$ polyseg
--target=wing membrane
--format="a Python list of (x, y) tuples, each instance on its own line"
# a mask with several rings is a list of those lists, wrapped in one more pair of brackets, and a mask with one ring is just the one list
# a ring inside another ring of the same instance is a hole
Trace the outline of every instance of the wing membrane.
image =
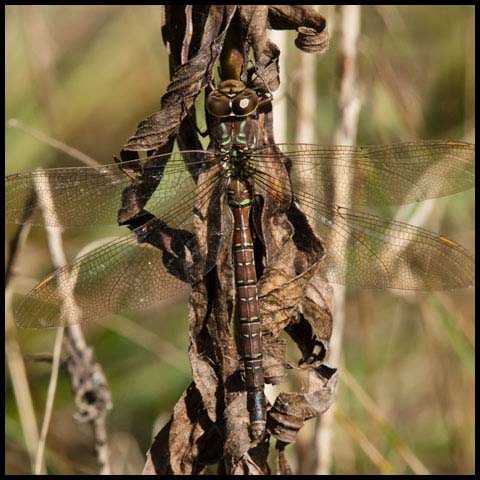
[[(364, 288), (388, 288), (412, 290), (443, 290), (464, 288), (474, 284), (474, 259), (472, 254), (450, 239), (408, 224), (379, 218), (373, 215), (358, 212), (342, 207), (330, 208), (308, 193), (295, 193), (294, 199), (310, 220), (311, 226), (323, 242), (326, 254), (321, 262), (320, 271), (326, 281), (357, 286)], [(262, 182), (265, 189), (275, 190), (275, 183), (265, 174), (257, 173), (257, 181)]]
[[(6, 178), (6, 221), (14, 223), (30, 223), (34, 225), (60, 226), (64, 227), (81, 226), (96, 224), (116, 225), (118, 212), (121, 206), (122, 192), (132, 185), (132, 179), (120, 169), (118, 163), (96, 167), (81, 167), (55, 168), (11, 175)], [(212, 157), (212, 153), (201, 151), (193, 151), (148, 157), (148, 161), (144, 166), (137, 160), (121, 163), (123, 168), (131, 171), (133, 177), (142, 175), (142, 181), (159, 182), (149, 199), (146, 208), (155, 215), (159, 216), (168, 209), (171, 203), (178, 201), (178, 193), (195, 185), (185, 164), (205, 166), (207, 168)], [(38, 195), (47, 195), (51, 198), (53, 212), (39, 207)]]
[(37, 285), (14, 310), (15, 322), (23, 328), (45, 328), (84, 322), (117, 313), (144, 308), (166, 301), (171, 301), (188, 291), (191, 283), (199, 279), (215, 265), (217, 251), (224, 240), (221, 229), (207, 232), (208, 250), (203, 252), (195, 241), (192, 210), (222, 202), (223, 186), (219, 178), (213, 175), (209, 180), (201, 183), (199, 187), (182, 196), (182, 201), (174, 206), (160, 219), (154, 218), (134, 231), (88, 253), (70, 265), (58, 270)]
[[(226, 201), (219, 167), (211, 169), (211, 152), (198, 151), (161, 155), (158, 165), (136, 161), (122, 163), (130, 172), (130, 178), (116, 165), (42, 170), (9, 176), (6, 181), (6, 221), (28, 222), (38, 225), (77, 226), (99, 223), (116, 224), (123, 192), (139, 174), (143, 181), (153, 181), (145, 209), (157, 216), (136, 230), (83, 256), (71, 265), (56, 271), (27, 295), (14, 312), (18, 325), (30, 328), (53, 327), (86, 321), (111, 314), (149, 306), (174, 298), (188, 290), (190, 283), (199, 279), (215, 265), (218, 251), (225, 246), (227, 229), (221, 211)], [(473, 187), (474, 165), (474, 146), (459, 142), (420, 142), (414, 143), (373, 147), (324, 147), (312, 145), (275, 145), (286, 157), (284, 161), (291, 171), (293, 198), (310, 219), (313, 229), (323, 241), (326, 253), (320, 267), (325, 280), (368, 288), (390, 288), (424, 290), (456, 289), (472, 285), (474, 280), (474, 257), (454, 241), (408, 224), (387, 220), (341, 207), (328, 208), (329, 200), (334, 197), (337, 203), (371, 205), (395, 205), (453, 193)], [(282, 191), (282, 183), (269, 173), (269, 165), (279, 160), (269, 147), (255, 150), (250, 163), (256, 168), (256, 180), (261, 191), (269, 190), (277, 199), (289, 201), (290, 191)], [(211, 222), (211, 227), (204, 228), (202, 246), (195, 244), (193, 211), (199, 225)], [(40, 207), (34, 196), (48, 194), (52, 199), (51, 211)], [(197, 185), (188, 172), (185, 161), (191, 166), (199, 166), (200, 176)]]
[(291, 176), (293, 189), (300, 194), (314, 192), (317, 199), (328, 204), (334, 198), (339, 205), (399, 205), (452, 194), (474, 187), (474, 145), (462, 142), (442, 141), (430, 141), (374, 146), (325, 146), (301, 144), (284, 144), (255, 150), (252, 160), (253, 165), (267, 172), (270, 163), (276, 161), (272, 156), (272, 150), (276, 149), (287, 157), (284, 162), (291, 165)]
[(33, 289), (14, 311), (15, 321), (22, 328), (47, 328), (84, 322), (109, 315), (135, 309), (146, 308), (154, 304), (177, 296), (187, 291), (190, 285), (176, 278), (167, 271), (162, 260), (162, 252), (148, 244), (138, 244), (134, 235), (130, 234), (112, 243), (94, 250), (71, 265), (56, 271)]

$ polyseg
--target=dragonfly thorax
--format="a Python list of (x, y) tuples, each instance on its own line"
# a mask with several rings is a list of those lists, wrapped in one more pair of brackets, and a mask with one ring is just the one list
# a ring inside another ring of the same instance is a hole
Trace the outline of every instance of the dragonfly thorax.
[(251, 149), (248, 147), (235, 145), (227, 149), (224, 148), (219, 150), (222, 156), (222, 163), (225, 173), (228, 178), (243, 179), (250, 177), (253, 173), (253, 169), (249, 162), (251, 154)]
[(240, 152), (247, 149), (254, 149), (257, 145), (257, 122), (253, 119), (250, 118), (246, 119), (239, 119), (220, 122), (217, 132), (219, 136), (213, 137), (214, 142), (217, 143), (218, 150), (234, 149)]
[(244, 83), (237, 80), (228, 80), (220, 83), (219, 87), (211, 92), (206, 98), (206, 109), (210, 113), (209, 124), (210, 136), (216, 150), (222, 153), (232, 155), (236, 152), (240, 154), (248, 149), (252, 149), (257, 146), (258, 130), (257, 108), (259, 104), (259, 97), (255, 91), (246, 87)]

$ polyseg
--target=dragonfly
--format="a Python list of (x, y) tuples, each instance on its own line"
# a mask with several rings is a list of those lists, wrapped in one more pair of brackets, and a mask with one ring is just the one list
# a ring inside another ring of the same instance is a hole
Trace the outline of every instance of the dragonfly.
[[(133, 191), (139, 204), (136, 221), (130, 224), (131, 232), (82, 256), (71, 264), (52, 273), (25, 296), (13, 312), (18, 326), (26, 328), (50, 328), (88, 321), (173, 300), (200, 281), (218, 264), (219, 252), (230, 247), (234, 265), (238, 320), (251, 432), (254, 438), (260, 438), (265, 430), (265, 402), (260, 318), (253, 239), (260, 234), (251, 226), (251, 210), (257, 208), (257, 199), (270, 195), (285, 209), (294, 204), (303, 211), (313, 231), (321, 241), (325, 251), (317, 272), (327, 282), (377, 289), (384, 288), (428, 291), (466, 288), (474, 284), (474, 259), (472, 254), (455, 241), (424, 229), (350, 208), (406, 204), (457, 193), (474, 186), (474, 145), (458, 141), (427, 141), (371, 146), (327, 146), (303, 144), (262, 144), (258, 123), (259, 110), (269, 99), (237, 80), (225, 80), (208, 94), (205, 105), (210, 118), (209, 133), (211, 142), (208, 149), (167, 153), (96, 167), (51, 168), (6, 176), (6, 218), (8, 222), (61, 227), (78, 227), (96, 224), (122, 224), (126, 214), (123, 202)], [(233, 219), (233, 235), (229, 235), (225, 218), (228, 211)], [(206, 221), (210, 225), (199, 242), (199, 224)], [(279, 167), (285, 176), (281, 180), (277, 174)], [(333, 168), (338, 174), (334, 177), (328, 174)]]

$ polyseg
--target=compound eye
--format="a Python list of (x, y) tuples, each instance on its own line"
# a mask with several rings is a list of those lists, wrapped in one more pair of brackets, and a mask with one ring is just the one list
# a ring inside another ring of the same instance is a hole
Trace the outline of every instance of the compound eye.
[(206, 103), (206, 107), (208, 112), (213, 115), (221, 118), (229, 116), (232, 114), (231, 101), (229, 98), (222, 94), (217, 91), (213, 91), (207, 96)]
[(253, 114), (257, 108), (259, 101), (257, 94), (251, 89), (246, 89), (235, 97), (232, 101), (232, 110), (234, 115), (240, 117), (247, 116)]

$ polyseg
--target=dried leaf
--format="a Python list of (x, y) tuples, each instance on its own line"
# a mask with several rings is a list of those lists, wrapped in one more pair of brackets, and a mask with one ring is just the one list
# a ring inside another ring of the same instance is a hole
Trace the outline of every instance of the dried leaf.
[(215, 463), (219, 461), (221, 437), (217, 428), (209, 419), (198, 391), (192, 383), (184, 393), (176, 405), (171, 419), (161, 430), (157, 435), (149, 451), (143, 474), (174, 474), (190, 475), (202, 473), (207, 463)]
[[(145, 473), (193, 474), (202, 472), (208, 463), (219, 463), (219, 474), (269, 474), (267, 461), (270, 436), (266, 435), (258, 442), (251, 440), (243, 376), (235, 335), (236, 299), (231, 244), (233, 230), (232, 217), (224, 195), (220, 193), (195, 207), (195, 242), (201, 258), (193, 259), (198, 271), (190, 300), (189, 330), (190, 340), (189, 354), (193, 373), (193, 383), (178, 402), (171, 420), (157, 436), (150, 450)], [(292, 366), (309, 371), (311, 391), (307, 393), (282, 392), (267, 414), (267, 430), (277, 438), (279, 473), (292, 473), (283, 452), (284, 444), (293, 441), (305, 421), (325, 411), (332, 402), (336, 378), (336, 372), (321, 364), (331, 335), (331, 290), (315, 276), (324, 253), (320, 240), (316, 238), (305, 216), (293, 203), (287, 161), (273, 147), (270, 156), (278, 162), (269, 162), (268, 173), (278, 184), (265, 189), (255, 184), (255, 201), (251, 217), (256, 235), (255, 244), (263, 338), (264, 372), (267, 383), (279, 384), (285, 379), (286, 341), (278, 337), (282, 330), (287, 331), (300, 349), (302, 357)], [(296, 28), (299, 32), (297, 46), (310, 51), (326, 48), (328, 36), (324, 18), (306, 6), (247, 6), (168, 6), (163, 34), (170, 47), (171, 82), (162, 100), (162, 110), (143, 121), (122, 151), (122, 160), (136, 158), (136, 151), (146, 151), (152, 154), (170, 150), (176, 135), (181, 147), (199, 144), (197, 136), (188, 127), (186, 112), (193, 112), (194, 99), (212, 78), (214, 65), (220, 54), (224, 41), (232, 42), (232, 34), (226, 36), (227, 29), (234, 18), (237, 46), (243, 44), (245, 66), (249, 43), (254, 49), (255, 67), (242, 71), (242, 78), (260, 89), (274, 91), (278, 86), (278, 48), (266, 38), (267, 28)], [(142, 209), (156, 185), (143, 177), (141, 166), (126, 172), (132, 180), (132, 188), (125, 193), (124, 217), (132, 224), (149, 213)], [(160, 247), (171, 252), (170, 269), (180, 275), (191, 272), (186, 256), (171, 247), (176, 234), (163, 227), (156, 241)], [(259, 111), (258, 124), (263, 144), (274, 144), (271, 105), (265, 104)], [(190, 172), (195, 183), (202, 184), (215, 171), (205, 172), (191, 167)], [(217, 266), (210, 271), (204, 266), (214, 258)], [(209, 130), (216, 128), (215, 119), (208, 117)], [(157, 161), (153, 157), (145, 163)]]
[(312, 7), (296, 5), (273, 5), (269, 7), (269, 19), (272, 28), (281, 30), (288, 29), (296, 29), (298, 34), (294, 44), (300, 49), (309, 53), (324, 53), (328, 48), (328, 32), (325, 18), (317, 12)]
[(274, 338), (270, 335), (265, 335), (262, 337), (263, 351), (263, 366), (265, 379), (266, 383), (277, 385), (281, 383), (285, 380), (285, 355), (287, 342), (284, 339)]
[(293, 473), (288, 461), (285, 455), (285, 448), (286, 444), (278, 440), (276, 444), (277, 462), (277, 475), (290, 475)]
[(332, 405), (338, 375), (337, 370), (324, 366), (310, 370), (314, 374), (319, 383), (315, 391), (305, 393), (287, 392), (283, 392), (279, 394), (272, 408), (269, 412), (267, 428), (277, 439), (285, 443), (291, 443), (295, 441), (298, 431), (302, 428), (305, 421), (321, 414)]

